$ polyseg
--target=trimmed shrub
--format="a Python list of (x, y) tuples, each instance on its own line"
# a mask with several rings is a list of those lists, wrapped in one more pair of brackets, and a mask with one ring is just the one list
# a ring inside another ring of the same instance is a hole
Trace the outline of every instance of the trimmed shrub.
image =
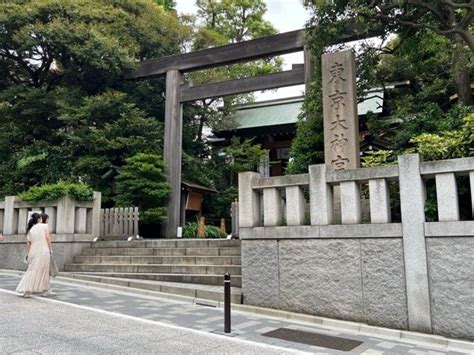
[(22, 200), (28, 202), (51, 201), (57, 200), (67, 195), (78, 201), (93, 201), (93, 190), (86, 184), (77, 183), (57, 182), (59, 183), (32, 187), (19, 195)]

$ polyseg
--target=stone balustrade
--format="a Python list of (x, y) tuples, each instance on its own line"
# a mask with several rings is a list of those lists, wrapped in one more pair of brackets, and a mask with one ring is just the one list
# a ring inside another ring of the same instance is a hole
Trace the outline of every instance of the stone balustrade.
[(28, 214), (33, 211), (48, 214), (49, 218), (48, 223), (52, 234), (87, 234), (93, 237), (98, 237), (100, 232), (100, 214), (101, 194), (98, 192), (94, 192), (94, 200), (89, 202), (79, 201), (75, 201), (70, 196), (65, 196), (57, 201), (32, 203), (22, 201), (18, 196), (6, 196), (4, 202), (0, 202), (0, 232), (6, 235), (25, 235), (28, 221)]
[(89, 246), (94, 238), (100, 236), (101, 220), (101, 192), (94, 192), (94, 199), (90, 202), (76, 201), (67, 196), (56, 201), (32, 203), (22, 201), (16, 196), (7, 196), (4, 201), (0, 203), (0, 232), (5, 236), (5, 240), (0, 243), (0, 268), (22, 270), (27, 267), (23, 262), (26, 251), (25, 240), (29, 212), (43, 212), (49, 215), (48, 222), (52, 236), (53, 250), (58, 268), (63, 269), (64, 265), (71, 262), (74, 256), (80, 254), (83, 248)]
[[(367, 186), (369, 193), (370, 219), (369, 224), (392, 223), (391, 203), (395, 198), (390, 195), (389, 182), (399, 182), (401, 196), (406, 196), (405, 201), (397, 197), (399, 203), (406, 207), (403, 211), (408, 219), (411, 214), (407, 212), (416, 194), (421, 194), (423, 206), (425, 197), (424, 182), (430, 179), (435, 179), (437, 196), (438, 218), (439, 222), (460, 220), (457, 182), (456, 176), (469, 175), (470, 184), (474, 186), (474, 172), (471, 170), (474, 158), (467, 158), (448, 160), (437, 162), (420, 162), (417, 155), (405, 155), (399, 157), (399, 165), (338, 171), (328, 170), (325, 165), (310, 165), (308, 174), (261, 178), (258, 173), (248, 172), (239, 174), (239, 189), (240, 213), (239, 224), (241, 228), (288, 226), (302, 226), (306, 224), (316, 226), (327, 225), (337, 225), (334, 221), (335, 208), (334, 203), (334, 195), (337, 190), (340, 197), (340, 212), (342, 225), (361, 224), (361, 186)], [(310, 214), (310, 222), (306, 223), (305, 212)], [(309, 192), (307, 201), (304, 194), (305, 189)], [(400, 176), (399, 172), (401, 167), (405, 174)], [(471, 194), (474, 200), (474, 189), (471, 189)], [(418, 206), (418, 210), (423, 210), (423, 223), (424, 221), (424, 210)], [(281, 204), (282, 198), (286, 202)], [(309, 203), (309, 212), (306, 207)], [(474, 214), (474, 202), (472, 209)]]
[[(324, 165), (310, 165), (308, 174), (263, 178), (258, 173), (248, 172), (239, 174), (239, 219), (242, 254), (243, 291), (245, 303), (325, 316), (365, 322), (372, 324), (470, 339), (474, 338), (474, 313), (470, 283), (474, 278), (473, 258), (474, 252), (474, 157), (423, 163), (417, 154), (398, 156), (398, 165), (338, 171), (330, 170)], [(425, 215), (426, 184), (436, 187), (437, 219), (428, 222)], [(470, 184), (470, 201), (459, 201), (460, 192), (458, 184), (462, 175), (463, 185)], [(471, 207), (471, 216), (461, 216), (460, 204)], [(367, 218), (362, 218), (363, 205), (369, 209)]]

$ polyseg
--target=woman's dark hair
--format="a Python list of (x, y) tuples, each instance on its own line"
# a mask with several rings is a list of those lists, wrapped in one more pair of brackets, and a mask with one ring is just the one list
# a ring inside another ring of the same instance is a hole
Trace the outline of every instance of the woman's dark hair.
[(43, 217), (40, 215), (42, 214), (34, 213), (31, 216), (29, 221), (28, 222), (27, 234), (29, 231), (34, 225), (38, 223), (39, 218)]
[(41, 214), (42, 219), (42, 223), (47, 223), (48, 218), (49, 218), (48, 214), (44, 213)]

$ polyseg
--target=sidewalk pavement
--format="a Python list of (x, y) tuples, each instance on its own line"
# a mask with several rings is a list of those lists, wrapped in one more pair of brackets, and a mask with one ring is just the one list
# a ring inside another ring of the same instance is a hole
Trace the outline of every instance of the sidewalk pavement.
[(112, 353), (204, 353), (208, 354), (237, 353), (261, 353), (276, 354), (298, 352), (338, 354), (342, 351), (273, 338), (261, 334), (285, 328), (358, 341), (360, 345), (351, 350), (350, 354), (451, 354), (474, 353), (474, 348), (455, 349), (443, 347), (436, 343), (424, 343), (381, 336), (375, 336), (307, 323), (237, 311), (232, 312), (232, 336), (222, 335), (223, 325), (223, 310), (180, 301), (139, 295), (63, 282), (53, 281), (55, 296), (24, 299), (13, 293), (20, 279), (18, 275), (0, 271), (0, 353)]

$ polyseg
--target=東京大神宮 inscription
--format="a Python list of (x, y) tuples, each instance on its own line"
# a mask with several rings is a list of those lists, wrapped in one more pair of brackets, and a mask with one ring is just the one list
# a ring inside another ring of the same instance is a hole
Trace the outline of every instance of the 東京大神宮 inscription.
[(326, 163), (336, 170), (343, 170), (357, 168), (359, 163), (358, 115), (357, 117), (355, 82), (355, 61), (353, 51), (344, 51), (323, 55), (323, 101), (324, 123), (325, 147), (325, 159)]

